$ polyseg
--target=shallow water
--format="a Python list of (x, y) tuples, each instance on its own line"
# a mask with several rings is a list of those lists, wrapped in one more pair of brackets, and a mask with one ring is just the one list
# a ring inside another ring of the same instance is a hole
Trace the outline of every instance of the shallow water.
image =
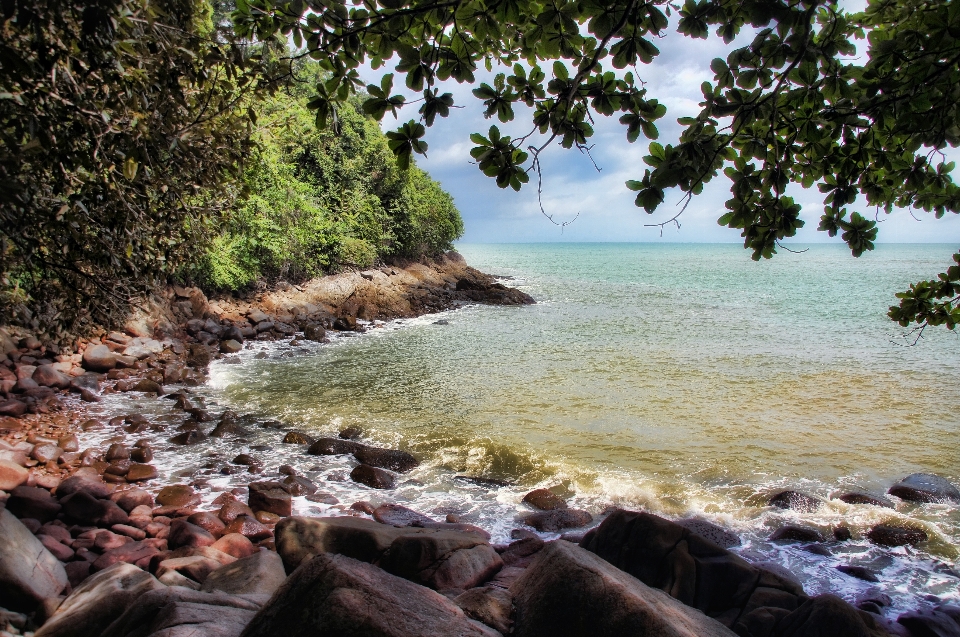
[[(960, 485), (960, 396), (955, 388), (960, 364), (960, 339), (945, 330), (928, 330), (917, 347), (905, 347), (901, 331), (884, 316), (895, 292), (946, 267), (954, 247), (885, 245), (858, 260), (840, 247), (819, 245), (802, 254), (785, 254), (758, 264), (736, 245), (540, 244), (459, 247), (471, 265), (505, 277), (539, 301), (528, 307), (474, 307), (377, 326), (365, 334), (292, 350), (285, 344), (252, 343), (241, 354), (242, 364), (213, 363), (209, 386), (195, 389), (208, 405), (275, 419), (312, 434), (334, 434), (344, 426), (361, 426), (370, 442), (409, 449), (425, 461), (396, 492), (376, 492), (343, 480), (355, 460), (303, 455), (303, 448), (279, 444), (283, 432), (256, 427), (246, 443), (223, 441), (157, 454), (160, 467), (174, 477), (194, 476), (204, 454), (218, 452), (224, 460), (252, 448), (269, 466), (292, 463), (347, 505), (358, 499), (401, 502), (435, 516), (451, 511), (488, 529), (502, 542), (517, 525), (520, 497), (535, 486), (558, 487), (573, 495), (572, 504), (598, 514), (609, 505), (642, 508), (671, 518), (699, 515), (736, 531), (745, 539), (739, 552), (752, 561), (772, 560), (794, 571), (810, 594), (831, 590), (851, 600), (872, 586), (836, 571), (836, 564), (865, 565), (879, 574), (881, 588), (895, 597), (894, 612), (922, 605), (926, 596), (960, 601), (956, 568), (960, 542), (960, 512), (956, 505), (897, 503), (896, 511), (829, 500), (820, 513), (802, 514), (765, 507), (767, 496), (789, 487), (828, 498), (849, 489), (883, 493), (894, 481), (916, 470), (940, 474)], [(764, 539), (785, 521), (816, 526), (828, 535), (841, 523), (854, 530), (853, 542), (828, 545), (834, 556), (826, 557)], [(932, 539), (919, 548), (880, 549), (859, 538), (872, 524), (896, 519), (923, 525)], [(454, 479), (462, 474), (500, 478), (516, 484), (499, 490), (473, 486)], [(179, 422), (166, 400), (138, 399), (139, 409)], [(98, 407), (106, 414), (130, 411), (130, 396), (111, 396)], [(337, 514), (341, 510), (300, 500), (296, 504), (302, 514)], [(250, 475), (221, 476), (209, 469), (215, 487), (246, 483)]]

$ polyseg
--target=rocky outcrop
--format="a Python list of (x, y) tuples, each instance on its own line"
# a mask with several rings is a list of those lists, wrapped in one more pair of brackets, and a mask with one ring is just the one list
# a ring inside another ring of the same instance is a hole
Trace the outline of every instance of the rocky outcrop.
[(217, 593), (194, 591), (178, 585), (152, 591), (142, 595), (102, 633), (100, 637), (186, 637), (191, 636), (218, 637), (237, 637), (259, 609), (259, 605), (244, 598)]
[(734, 637), (734, 633), (725, 626), (700, 612), (682, 604), (663, 592), (650, 587), (587, 551), (567, 542), (557, 541), (544, 548), (526, 571), (510, 588), (516, 610), (514, 636), (519, 637), (591, 637), (595, 635), (656, 635), (660, 637)]
[(915, 473), (904, 478), (889, 489), (888, 493), (904, 500), (921, 503), (938, 502), (960, 502), (960, 489), (947, 480), (939, 476), (922, 473)]
[(314, 635), (318, 636), (361, 635), (399, 637), (430, 635), (449, 637), (497, 637), (499, 633), (467, 617), (457, 605), (436, 592), (386, 573), (374, 566), (343, 555), (323, 553), (304, 563), (287, 580), (242, 633), (242, 637), (274, 637), (278, 635)]

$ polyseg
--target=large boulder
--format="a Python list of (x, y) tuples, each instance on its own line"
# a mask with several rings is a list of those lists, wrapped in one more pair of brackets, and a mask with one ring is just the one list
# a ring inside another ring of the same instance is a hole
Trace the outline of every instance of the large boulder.
[(248, 505), (252, 511), (265, 511), (283, 517), (291, 516), (292, 510), (292, 497), (283, 483), (272, 481), (254, 482), (249, 484)]
[(496, 637), (499, 633), (466, 617), (461, 609), (440, 594), (389, 574), (374, 566), (342, 555), (323, 553), (300, 566), (286, 581), (242, 633), (242, 637), (273, 637), (277, 635), (312, 635), (318, 637), (339, 637), (349, 635), (377, 637), (409, 637), (432, 635), (450, 637)]
[(53, 520), (61, 510), (61, 505), (51, 495), (49, 491), (40, 487), (18, 486), (12, 490), (6, 504), (7, 509), (13, 513), (19, 518), (32, 518), (44, 523)]
[(66, 587), (68, 580), (64, 567), (22, 523), (9, 511), (4, 509), (0, 511), (0, 597), (3, 607), (16, 612), (32, 612), (46, 599), (56, 597)]
[(16, 463), (8, 460), (0, 459), (0, 490), (6, 491), (10, 491), (27, 481), (29, 474), (27, 469)]
[(377, 489), (393, 489), (395, 482), (393, 476), (385, 470), (365, 464), (360, 464), (351, 471), (350, 478), (355, 482)]
[(117, 355), (106, 345), (100, 344), (98, 345), (88, 346), (85, 350), (82, 359), (83, 368), (95, 372), (108, 372), (116, 366), (117, 362)]
[(419, 465), (419, 461), (409, 453), (399, 450), (360, 446), (360, 448), (353, 452), (354, 457), (363, 464), (398, 472), (403, 473), (411, 470)]
[(108, 528), (116, 524), (127, 524), (129, 520), (128, 514), (115, 503), (109, 500), (95, 499), (87, 490), (79, 490), (61, 500), (63, 514), (70, 520), (86, 525)]
[(364, 447), (364, 445), (347, 440), (343, 440), (335, 438), (320, 438), (310, 445), (308, 450), (308, 454), (315, 455), (335, 455), (352, 454)]
[(145, 637), (150, 634), (159, 637), (237, 637), (259, 609), (258, 604), (243, 598), (224, 594), (195, 591), (181, 586), (173, 586), (148, 592), (140, 597), (102, 633), (101, 637)]
[(280, 555), (271, 551), (258, 551), (258, 552), (216, 569), (205, 578), (201, 591), (220, 591), (228, 594), (237, 595), (253, 594), (271, 596), (285, 580), (287, 576)]
[(587, 533), (580, 545), (651, 587), (661, 590), (683, 603), (697, 609), (735, 629), (737, 621), (745, 620), (750, 613), (766, 607), (792, 612), (806, 599), (802, 587), (795, 582), (766, 569), (757, 567), (699, 535), (680, 525), (648, 513), (617, 510), (611, 514), (595, 529)]
[(960, 489), (947, 480), (939, 476), (922, 473), (915, 473), (906, 477), (894, 485), (888, 490), (888, 494), (913, 502), (925, 503), (932, 502), (945, 502), (949, 501), (960, 502)]
[(70, 387), (72, 377), (65, 374), (58, 369), (52, 364), (38, 366), (31, 377), (36, 383), (42, 387), (48, 387), (60, 389), (66, 389)]
[(495, 629), (506, 635), (510, 633), (512, 627), (513, 605), (512, 595), (505, 589), (493, 586), (484, 586), (470, 589), (458, 596), (453, 600), (464, 612), (467, 616)]
[(777, 622), (770, 632), (762, 632), (762, 629), (754, 629), (753, 636), (771, 635), (775, 637), (813, 637), (826, 636), (859, 637), (890, 637), (891, 633), (882, 626), (878, 617), (870, 613), (858, 610), (834, 595), (821, 595), (806, 600), (800, 607)]
[(544, 548), (522, 576), (510, 587), (516, 612), (513, 635), (517, 637), (591, 637), (599, 635), (645, 635), (661, 637), (734, 637), (735, 633), (717, 621), (632, 577), (591, 553), (567, 542), (557, 540)]
[(118, 563), (88, 578), (66, 598), (54, 614), (36, 633), (36, 637), (86, 637), (90, 635), (99, 635), (139, 597), (145, 593), (165, 587), (154, 576), (135, 566), (124, 563)]
[(438, 590), (472, 588), (492, 577), (503, 565), (502, 560), (483, 535), (468, 532), (410, 527), (399, 528), (388, 526), (369, 520), (350, 517), (330, 518), (305, 518), (296, 517), (283, 520), (276, 526), (275, 539), (277, 550), (289, 572), (310, 557), (323, 553), (335, 553), (376, 564), (388, 572)]

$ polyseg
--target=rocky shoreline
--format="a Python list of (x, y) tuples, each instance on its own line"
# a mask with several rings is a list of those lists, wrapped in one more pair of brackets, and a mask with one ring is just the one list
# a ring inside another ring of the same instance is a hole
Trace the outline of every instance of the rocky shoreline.
[[(960, 609), (948, 605), (901, 614), (895, 622), (882, 615), (890, 600), (878, 593), (862, 596), (855, 607), (831, 595), (808, 596), (789, 571), (751, 564), (728, 550), (739, 541), (734, 534), (700, 519), (676, 523), (647, 513), (609, 509), (598, 526), (582, 533), (595, 519), (546, 488), (532, 491), (522, 499), (532, 511), (517, 525), (564, 536), (550, 543), (525, 528), (515, 528), (510, 544), (492, 544), (487, 532), (450, 514), (443, 521), (396, 504), (360, 501), (342, 505), (289, 465), (274, 467), (247, 453), (224, 463), (214, 458), (206, 472), (249, 474), (248, 486), (220, 492), (211, 502), (207, 480), (158, 485), (154, 448), (144, 436), (162, 431), (174, 446), (191, 446), (209, 439), (241, 439), (252, 425), (237, 413), (206, 411), (187, 388), (204, 382), (206, 369), (214, 357), (230, 362), (247, 341), (288, 339), (324, 342), (330, 329), (342, 334), (377, 328), (378, 321), (453, 308), (466, 303), (526, 304), (533, 299), (469, 267), (454, 252), (435, 262), (404, 264), (321, 279), (247, 298), (208, 299), (197, 289), (172, 288), (144, 305), (121, 331), (106, 332), (67, 351), (28, 334), (0, 334), (3, 349), (0, 460), (0, 627), (9, 634), (146, 636), (315, 634), (326, 635), (740, 635), (746, 637), (817, 635), (960, 635)], [(366, 444), (355, 428), (321, 439), (288, 428), (282, 441), (316, 457), (350, 456), (357, 462), (348, 479), (387, 493), (419, 460), (407, 452)], [(167, 398), (186, 418), (173, 430), (136, 412), (104, 422), (88, 418), (83, 406), (115, 392)], [(893, 486), (890, 494), (913, 501), (960, 501), (960, 491), (939, 477), (916, 474)], [(927, 539), (922, 529), (877, 525), (870, 540), (885, 546), (912, 546)], [(802, 511), (822, 506), (815, 497), (786, 490), (771, 497), (769, 506)], [(341, 516), (316, 518), (294, 515), (294, 498), (336, 506)], [(785, 525), (775, 533), (777, 542), (824, 542), (817, 529)], [(849, 493), (845, 502), (886, 506), (878, 495)], [(92, 434), (111, 434), (100, 447), (82, 448)], [(459, 476), (496, 489), (495, 481), (483, 476)], [(836, 528), (834, 541), (845, 541), (843, 527)]]

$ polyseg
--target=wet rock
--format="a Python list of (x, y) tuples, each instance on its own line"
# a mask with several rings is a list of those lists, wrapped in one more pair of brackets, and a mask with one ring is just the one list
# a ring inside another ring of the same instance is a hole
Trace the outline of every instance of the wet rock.
[[(16, 418), (21, 416), (26, 413), (27, 409), (26, 403), (15, 399), (9, 399), (5, 400), (0, 400), (0, 416), (3, 416)], [(18, 385), (21, 383), (18, 380)]]
[(482, 623), (504, 634), (509, 634), (512, 627), (513, 602), (511, 594), (506, 590), (495, 587), (477, 587), (464, 592), (453, 600), (464, 612), (466, 616)]
[(84, 351), (82, 358), (82, 368), (95, 372), (105, 373), (116, 367), (117, 361), (117, 355), (105, 345), (100, 344), (87, 347)]
[(960, 502), (960, 490), (946, 479), (936, 475), (921, 473), (916, 473), (908, 476), (890, 488), (888, 493), (904, 500), (921, 503), (954, 501), (952, 502)]
[(567, 637), (591, 635), (656, 635), (664, 637), (733, 637), (734, 633), (718, 622), (682, 604), (660, 591), (647, 586), (589, 552), (566, 542), (552, 542), (544, 549), (525, 573), (510, 586), (516, 611), (514, 635), (518, 637)]
[(244, 336), (242, 331), (235, 325), (227, 325), (220, 334), (221, 340), (233, 340), (243, 344), (244, 341)]
[(569, 528), (576, 528), (585, 526), (593, 521), (593, 517), (588, 512), (574, 509), (559, 509), (532, 514), (523, 518), (523, 523), (543, 532), (555, 532)]
[(894, 508), (893, 504), (889, 499), (869, 494), (857, 492), (841, 494), (837, 499), (848, 504), (859, 505), (863, 504), (887, 508)]
[(57, 596), (68, 583), (67, 575), (62, 565), (24, 525), (9, 510), (3, 509), (0, 512), (0, 597), (5, 608), (18, 612), (31, 612), (39, 606), (43, 600)]
[(802, 601), (804, 592), (798, 584), (767, 569), (757, 567), (706, 539), (677, 524), (647, 513), (615, 510), (597, 527), (586, 534), (580, 545), (649, 586), (666, 592), (681, 602), (699, 610), (729, 626), (738, 621), (743, 623), (744, 635), (752, 623), (763, 617), (782, 616), (797, 609)]
[(412, 455), (403, 451), (362, 446), (353, 453), (354, 457), (363, 464), (371, 466), (390, 470), (395, 472), (402, 473), (409, 471), (419, 465), (419, 461)]
[(34, 446), (29, 456), (38, 462), (43, 463), (52, 462), (57, 460), (63, 452), (58, 446), (52, 443), (39, 443)]
[(314, 494), (317, 490), (317, 486), (311, 481), (306, 478), (298, 476), (287, 476), (282, 482), (283, 488), (292, 496), (301, 496)]
[(523, 497), (522, 501), (537, 509), (544, 511), (549, 511), (567, 508), (567, 503), (561, 498), (548, 489), (537, 489), (528, 493)]
[(11, 490), (5, 507), (19, 518), (29, 518), (38, 520), (42, 523), (52, 521), (61, 510), (61, 504), (51, 496), (50, 492), (42, 488), (26, 486), (19, 486)]
[(882, 524), (878, 524), (870, 529), (867, 535), (868, 539), (875, 544), (883, 546), (894, 547), (908, 545), (915, 545), (928, 539), (926, 532), (918, 528), (911, 528)]
[(130, 459), (138, 463), (148, 463), (152, 461), (154, 457), (153, 449), (147, 444), (142, 445), (144, 446), (139, 446), (132, 449)]
[(367, 465), (361, 464), (354, 468), (350, 474), (350, 478), (355, 482), (377, 489), (393, 489), (395, 482), (393, 476), (387, 472), (381, 469)]
[(332, 494), (326, 493), (314, 493), (306, 496), (305, 500), (316, 503), (331, 505), (339, 504), (340, 500)]
[(526, 567), (532, 559), (532, 556), (539, 552), (545, 545), (542, 539), (534, 535), (531, 537), (525, 537), (511, 543), (501, 554), (501, 558), (506, 566), (515, 566)]
[(732, 532), (706, 520), (695, 518), (689, 518), (676, 522), (681, 526), (723, 548), (727, 549), (741, 545), (741, 540), (739, 536)]
[(156, 468), (152, 465), (139, 463), (131, 463), (128, 471), (125, 476), (127, 481), (131, 483), (147, 481), (157, 478), (159, 474)]
[(116, 487), (107, 484), (102, 481), (99, 476), (94, 477), (82, 474), (79, 472), (75, 475), (70, 477), (60, 483), (56, 490), (56, 495), (61, 501), (68, 496), (81, 490), (94, 498), (100, 499), (109, 497), (114, 491)]
[(877, 619), (868, 613), (859, 611), (836, 596), (830, 595), (821, 595), (806, 600), (794, 611), (781, 619), (776, 625), (776, 635), (804, 636), (809, 635), (835, 635), (847, 637), (887, 637), (888, 631), (884, 630)]
[(361, 429), (357, 427), (347, 427), (339, 432), (338, 437), (344, 440), (358, 440), (362, 437), (363, 433)]
[(250, 594), (271, 596), (283, 583), (287, 576), (281, 559), (278, 554), (271, 551), (260, 551), (212, 571), (205, 579), (201, 591), (220, 591), (233, 595), (245, 595)]
[(466, 482), (480, 486), (490, 488), (499, 488), (513, 485), (513, 483), (509, 481), (492, 478), (476, 476), (457, 475), (454, 479), (461, 481)]
[(186, 520), (190, 523), (201, 528), (216, 538), (222, 535), (226, 525), (213, 512), (199, 512), (189, 516)]
[(403, 506), (395, 504), (384, 504), (373, 510), (372, 514), (375, 520), (378, 522), (400, 528), (414, 525), (418, 523), (432, 523), (436, 521), (420, 513)]
[(844, 526), (837, 526), (833, 531), (834, 539), (838, 541), (847, 541), (852, 539), (852, 533), (848, 527)]
[(83, 525), (95, 526), (108, 528), (115, 524), (126, 524), (130, 521), (127, 513), (114, 503), (108, 500), (95, 499), (86, 491), (78, 491), (61, 500), (62, 511), (68, 520), (72, 520)]
[(904, 613), (898, 617), (897, 622), (908, 630), (913, 637), (960, 637), (960, 607), (941, 606), (933, 609), (926, 609)]
[(28, 470), (16, 463), (9, 460), (0, 459), (0, 490), (8, 492), (27, 481), (29, 474)]
[(250, 507), (236, 500), (225, 502), (221, 507), (218, 516), (221, 521), (228, 525), (240, 516), (248, 516), (252, 518), (254, 514)]
[(244, 633), (245, 637), (271, 637), (275, 635), (322, 634), (390, 635), (397, 637), (420, 635), (438, 635), (464, 637), (493, 637), (498, 634), (483, 625), (468, 619), (460, 608), (438, 593), (383, 572), (376, 567), (341, 555), (322, 554), (316, 557), (288, 578), (265, 607), (252, 620)]
[(40, 386), (61, 389), (68, 389), (73, 378), (56, 369), (55, 365), (49, 365), (40, 365), (34, 372), (31, 378)]
[(313, 438), (299, 431), (291, 431), (285, 435), (282, 442), (288, 444), (312, 445), (316, 442)]
[(244, 515), (236, 518), (225, 527), (224, 534), (238, 534), (246, 537), (253, 542), (259, 541), (273, 537), (273, 532), (253, 517)]
[(196, 494), (193, 488), (188, 485), (179, 484), (175, 485), (169, 485), (161, 489), (156, 498), (157, 503), (162, 506), (169, 506), (184, 507), (199, 504), (201, 500), (200, 496)]
[(141, 379), (133, 385), (130, 391), (149, 393), (154, 393), (161, 395), (164, 393), (161, 385), (155, 381), (147, 379)]
[(787, 490), (779, 493), (770, 498), (768, 505), (783, 509), (795, 510), (801, 512), (815, 512), (821, 508), (822, 503), (819, 499), (799, 492)]
[(41, 637), (86, 637), (92, 635), (99, 635), (139, 597), (147, 592), (164, 588), (154, 576), (130, 564), (118, 563), (88, 578), (67, 597), (54, 614), (34, 635)]
[(174, 519), (170, 526), (170, 533), (168, 539), (168, 546), (172, 549), (183, 547), (204, 547), (213, 545), (216, 539), (213, 535), (204, 529), (183, 519)]
[(211, 572), (223, 566), (217, 561), (201, 555), (192, 555), (194, 556), (179, 557), (163, 560), (158, 566), (156, 573), (157, 576), (162, 582), (165, 574), (171, 571), (175, 571), (199, 584), (203, 584)]
[(202, 432), (194, 430), (186, 431), (171, 438), (170, 441), (175, 444), (182, 445), (193, 445), (203, 441), (207, 438)]
[(165, 546), (165, 541), (148, 539), (148, 540), (130, 542), (119, 547), (105, 552), (93, 562), (93, 570), (100, 571), (121, 562), (131, 564), (148, 563), (152, 557), (160, 552), (157, 543), (162, 541)]
[(843, 573), (858, 579), (869, 582), (879, 582), (877, 575), (872, 571), (862, 566), (850, 565), (837, 565), (837, 570)]
[(327, 336), (325, 330), (322, 326), (315, 324), (309, 324), (304, 326), (303, 331), (305, 339), (310, 341), (323, 342)]
[(194, 636), (215, 637), (238, 637), (256, 613), (259, 607), (256, 603), (240, 597), (217, 593), (210, 593), (192, 590), (181, 586), (172, 586), (152, 591), (140, 596), (124, 613), (111, 624), (101, 637), (144, 637), (149, 634), (158, 637), (183, 637)]
[(223, 534), (211, 547), (212, 548), (225, 553), (239, 559), (254, 554), (258, 550), (246, 536), (236, 533)]
[(283, 483), (272, 481), (265, 482), (254, 482), (249, 485), (248, 505), (252, 511), (265, 511), (283, 517), (291, 516), (292, 510), (292, 500), (291, 495), (284, 487)]
[(222, 419), (217, 425), (210, 434), (211, 437), (218, 438), (222, 438), (228, 435), (246, 435), (247, 431), (235, 421), (230, 419)]
[(243, 347), (241, 343), (236, 340), (232, 339), (228, 339), (220, 342), (220, 349), (221, 353), (228, 354), (233, 354), (241, 351)]
[(351, 454), (363, 447), (361, 444), (350, 441), (331, 438), (320, 438), (310, 446), (307, 453), (313, 455), (338, 455)]
[(787, 524), (777, 529), (769, 538), (772, 541), (816, 542), (823, 542), (825, 538), (819, 530), (811, 527)]

